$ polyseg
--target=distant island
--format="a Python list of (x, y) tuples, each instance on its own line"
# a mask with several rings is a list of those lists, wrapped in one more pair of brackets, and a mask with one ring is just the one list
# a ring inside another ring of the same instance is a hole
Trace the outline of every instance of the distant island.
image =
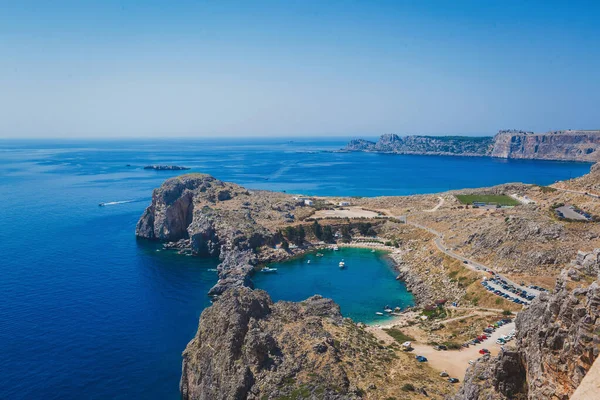
[(600, 130), (568, 130), (537, 133), (518, 130), (501, 130), (493, 137), (443, 136), (427, 136), (415, 135), (402, 137), (395, 134), (383, 134), (377, 142), (360, 139), (351, 140), (342, 151), (357, 151), (402, 154), (436, 155), (474, 156), (520, 159), (535, 159), (596, 162), (600, 160)]
[(148, 165), (150, 166), (145, 166), (144, 169), (149, 170), (173, 171), (184, 170), (188, 170), (191, 168), (181, 166), (171, 165)]

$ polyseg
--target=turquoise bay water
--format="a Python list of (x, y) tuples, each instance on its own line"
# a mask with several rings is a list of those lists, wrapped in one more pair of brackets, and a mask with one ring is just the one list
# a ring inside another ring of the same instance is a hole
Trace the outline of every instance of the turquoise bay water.
[[(396, 273), (391, 260), (381, 251), (373, 252), (369, 249), (349, 248), (340, 248), (339, 251), (327, 250), (321, 251), (324, 257), (318, 257), (314, 253), (295, 259), (269, 265), (278, 269), (277, 273), (269, 273), (257, 272), (253, 278), (256, 287), (267, 291), (274, 300), (301, 301), (314, 294), (319, 294), (325, 297), (332, 298), (339, 304), (343, 315), (364, 323), (386, 322), (387, 315), (377, 316), (374, 312), (383, 312), (385, 306), (405, 308), (414, 304), (413, 296), (408, 292), (403, 282), (395, 280)], [(344, 269), (339, 269), (339, 263), (342, 259), (346, 265)]]
[[(589, 172), (590, 164), (555, 162), (494, 160), (483, 158), (407, 156), (324, 152), (342, 147), (347, 140), (302, 140), (274, 139), (246, 141), (104, 141), (70, 142), (0, 141), (0, 399), (105, 399), (111, 398), (177, 399), (182, 350), (195, 333), (200, 313), (209, 303), (206, 293), (216, 280), (215, 261), (156, 251), (155, 245), (134, 239), (135, 223), (151, 199), (151, 190), (178, 172), (142, 170), (145, 164), (178, 164), (253, 188), (323, 195), (355, 195), (366, 196), (429, 193), (453, 188), (486, 186), (515, 181), (545, 184)], [(276, 277), (260, 277), (258, 284), (269, 288), (275, 298), (301, 299), (318, 292), (339, 301), (345, 314), (367, 318), (384, 305), (395, 306), (393, 297), (399, 284), (383, 267), (364, 270), (355, 281), (349, 278), (363, 265), (351, 260), (346, 271), (331, 270), (330, 287), (324, 287), (327, 278), (314, 279), (322, 270), (316, 267), (305, 275), (298, 268), (298, 285), (289, 285), (287, 270)], [(372, 289), (365, 277), (372, 272), (390, 277), (377, 283), (384, 296), (366, 305)], [(364, 296), (364, 302), (353, 302), (347, 290), (337, 290), (360, 282), (356, 296)], [(127, 202), (98, 208), (98, 202)]]

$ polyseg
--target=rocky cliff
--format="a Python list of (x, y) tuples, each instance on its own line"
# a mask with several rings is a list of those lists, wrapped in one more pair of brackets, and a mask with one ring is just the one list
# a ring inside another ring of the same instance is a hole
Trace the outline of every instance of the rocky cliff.
[(566, 130), (568, 131), (556, 131), (538, 134), (529, 132), (501, 131), (494, 138), (494, 144), (491, 157), (510, 158), (587, 161), (594, 162), (600, 161), (600, 131)]
[(211, 290), (210, 294), (220, 294), (229, 287), (252, 286), (250, 279), (251, 272), (259, 260), (254, 250), (273, 239), (274, 227), (277, 222), (294, 220), (293, 212), (299, 204), (291, 196), (275, 192), (249, 191), (239, 185), (223, 182), (204, 174), (189, 174), (169, 179), (153, 192), (152, 201), (138, 222), (136, 229), (136, 237), (166, 242), (166, 247), (203, 256), (220, 256), (221, 262), (218, 267), (219, 281)]
[(514, 348), (505, 350), (496, 358), (478, 361), (468, 369), (463, 385), (455, 400), (494, 399), (568, 399), (578, 386), (600, 352), (600, 280), (598, 280), (598, 250), (588, 253), (580, 253), (573, 264), (581, 274), (595, 280), (589, 285), (571, 290), (566, 289), (568, 279), (566, 271), (558, 278), (554, 294), (543, 294), (526, 310), (520, 313), (516, 320), (517, 337)]
[(600, 161), (600, 131), (570, 130), (539, 133), (511, 130), (500, 131), (495, 137), (429, 136), (407, 136), (403, 137), (393, 134), (382, 135), (377, 142), (360, 139), (356, 139), (349, 142), (343, 151), (363, 151), (405, 154), (446, 155), (475, 156), (488, 156), (500, 158), (588, 161), (593, 162)]
[(349, 381), (340, 358), (340, 350), (333, 335), (327, 329), (328, 325), (342, 326), (342, 319), (339, 307), (330, 300), (315, 296), (301, 303), (272, 302), (266, 292), (242, 288), (228, 291), (211, 307), (203, 312), (196, 336), (185, 349), (180, 387), (183, 399), (258, 399), (281, 398), (294, 392), (311, 393), (318, 392), (332, 399), (344, 399), (357, 398), (350, 388)]
[[(415, 365), (414, 356), (401, 351), (398, 346), (388, 347), (382, 345), (370, 332), (341, 317), (339, 306), (331, 300), (316, 295), (302, 302), (273, 302), (265, 291), (235, 288), (225, 292), (214, 304), (202, 313), (197, 334), (184, 351), (180, 388), (183, 399), (188, 400), (265, 400), (322, 399), (333, 400), (409, 398), (426, 395), (439, 399), (453, 389), (450, 384), (439, 379), (437, 374), (424, 365)], [(410, 392), (403, 391), (402, 387), (410, 383)]]

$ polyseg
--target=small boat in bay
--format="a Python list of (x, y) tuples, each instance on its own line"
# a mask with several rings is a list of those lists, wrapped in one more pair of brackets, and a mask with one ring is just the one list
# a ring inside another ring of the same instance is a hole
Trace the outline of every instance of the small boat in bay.
[(333, 245), (333, 250), (336, 251), (340, 250), (339, 249), (339, 248), (336, 244), (334, 247)]
[(341, 268), (345, 268), (345, 262), (342, 260), (343, 261), (339, 262), (339, 267)]
[(385, 315), (381, 312), (375, 312), (376, 315), (382, 316)]
[(277, 272), (277, 268), (272, 268), (266, 267), (261, 270), (261, 271), (267, 273), (273, 273)]
[(307, 260), (307, 264), (310, 264), (311, 262), (311, 260)]

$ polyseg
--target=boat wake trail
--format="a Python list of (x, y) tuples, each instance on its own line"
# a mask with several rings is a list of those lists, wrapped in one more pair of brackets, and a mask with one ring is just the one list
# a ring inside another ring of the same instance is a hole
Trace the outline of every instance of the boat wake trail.
[(99, 203), (99, 206), (109, 206), (123, 204), (132, 203), (137, 202), (146, 201), (146, 199), (138, 199), (134, 200), (125, 200), (121, 201), (103, 202)]

